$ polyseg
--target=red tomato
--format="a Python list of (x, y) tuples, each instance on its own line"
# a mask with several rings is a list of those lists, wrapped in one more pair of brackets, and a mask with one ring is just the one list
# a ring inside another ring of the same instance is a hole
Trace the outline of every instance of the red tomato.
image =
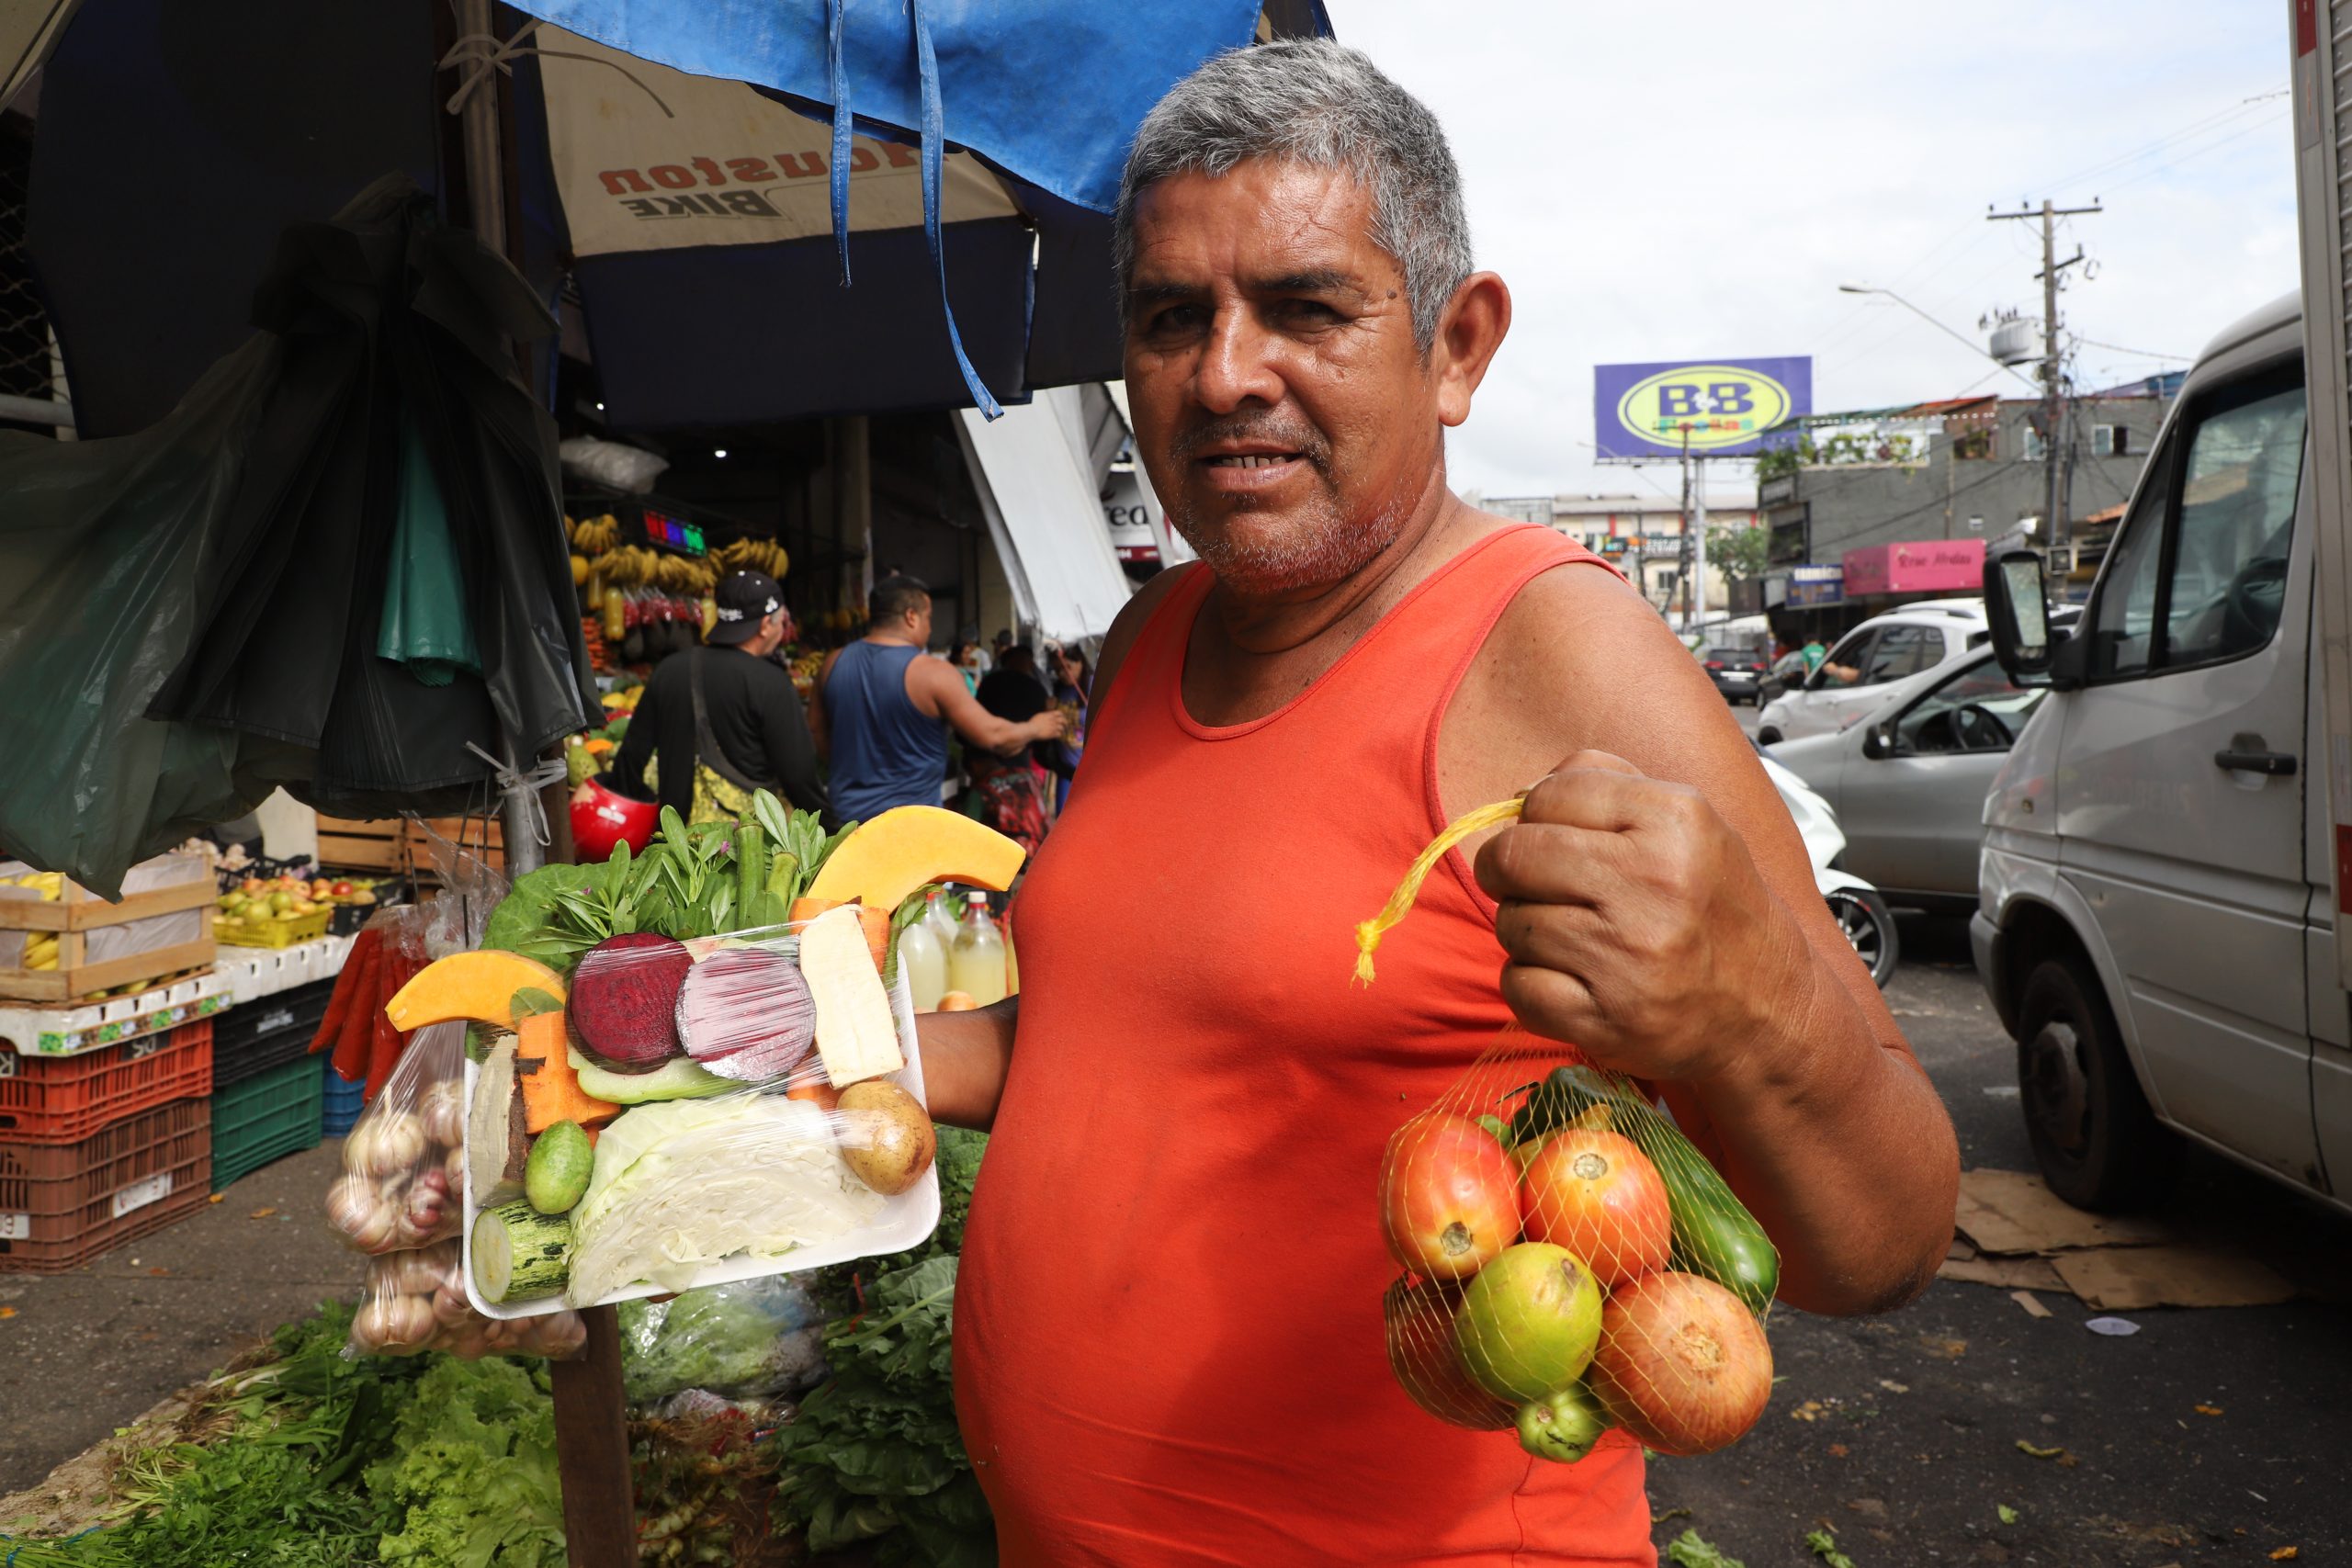
[(1382, 1209), (1385, 1235), (1393, 1256), (1409, 1270), (1426, 1277), (1449, 1280), (1466, 1279), (1519, 1238), (1521, 1222), (1515, 1164), (1492, 1134), (1470, 1118), (1431, 1111), (1409, 1121), (1392, 1136), (1382, 1175)]
[(1760, 1323), (1729, 1290), (1699, 1276), (1670, 1271), (1644, 1276), (1614, 1292), (1604, 1305), (1600, 1341), (1585, 1380), (1616, 1421), (1657, 1452), (1682, 1457), (1711, 1452), (1733, 1443), (1752, 1427), (1769, 1400), (1772, 1378), (1771, 1353)]
[(1513, 1423), (1513, 1406), (1481, 1389), (1464, 1369), (1455, 1349), (1455, 1316), (1461, 1302), (1461, 1288), (1453, 1283), (1400, 1278), (1389, 1285), (1383, 1302), (1389, 1359), (1394, 1375), (1409, 1397), (1425, 1412), (1454, 1426), (1495, 1431)]
[(1672, 1224), (1668, 1190), (1655, 1167), (1629, 1138), (1607, 1130), (1568, 1130), (1549, 1138), (1528, 1164), (1521, 1188), (1528, 1239), (1559, 1245), (1584, 1260), (1603, 1290), (1666, 1267), (1671, 1248)]

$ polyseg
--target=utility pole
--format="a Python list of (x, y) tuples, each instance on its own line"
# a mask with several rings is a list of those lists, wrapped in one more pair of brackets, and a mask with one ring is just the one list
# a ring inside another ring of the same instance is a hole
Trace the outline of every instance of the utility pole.
[(1682, 489), (1680, 516), (1680, 536), (1677, 558), (1683, 579), (1681, 585), (1684, 627), (1687, 632), (1690, 616), (1690, 597), (1689, 579), (1692, 485), (1692, 461), (1690, 446), (1690, 431), (1687, 425), (1683, 429), (1681, 468)]
[(2059, 333), (2058, 296), (2064, 271), (2086, 260), (2081, 248), (2063, 263), (2056, 259), (2054, 247), (2055, 221), (2059, 217), (2103, 213), (2096, 198), (2090, 207), (2059, 209), (2045, 197), (2038, 210), (2021, 206), (2016, 212), (1988, 212), (1988, 221), (2041, 220), (2042, 267), (2038, 276), (2043, 287), (2044, 352), (2041, 374), (2043, 382), (2046, 478), (2045, 536), (2051, 544), (2071, 543), (2071, 526), (2065, 513), (2062, 445), (2068, 424)]

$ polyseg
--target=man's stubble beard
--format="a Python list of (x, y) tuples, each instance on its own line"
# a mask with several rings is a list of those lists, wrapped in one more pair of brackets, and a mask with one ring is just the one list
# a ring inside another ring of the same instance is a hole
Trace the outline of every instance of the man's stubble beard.
[(1267, 597), (1338, 584), (1357, 573), (1387, 550), (1398, 539), (1408, 507), (1395, 500), (1366, 518), (1350, 518), (1329, 493), (1322, 495), (1284, 538), (1237, 539), (1230, 525), (1251, 517), (1254, 507), (1232, 507), (1224, 525), (1204, 525), (1181, 504), (1168, 511), (1167, 520), (1227, 589), (1248, 597)]

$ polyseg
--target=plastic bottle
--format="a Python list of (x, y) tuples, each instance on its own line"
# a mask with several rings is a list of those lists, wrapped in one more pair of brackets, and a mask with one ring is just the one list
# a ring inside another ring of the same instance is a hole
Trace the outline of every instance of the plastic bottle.
[(948, 964), (946, 950), (926, 920), (919, 919), (906, 927), (899, 941), (899, 959), (907, 973), (915, 1010), (920, 1012), (933, 1011), (947, 988)]
[(991, 918), (986, 895), (975, 893), (970, 899), (966, 921), (959, 928), (947, 955), (947, 988), (970, 995), (976, 1006), (987, 1006), (1002, 999), (1007, 995), (1007, 972), (1004, 942)]
[(958, 925), (947, 909), (943, 889), (934, 886), (928, 891), (925, 910), (921, 922), (931, 930), (937, 941), (943, 955), (953, 946)]

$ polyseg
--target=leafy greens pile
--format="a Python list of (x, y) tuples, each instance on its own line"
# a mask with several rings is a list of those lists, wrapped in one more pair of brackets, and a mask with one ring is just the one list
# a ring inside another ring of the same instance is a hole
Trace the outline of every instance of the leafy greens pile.
[(358, 1568), (374, 1563), (432, 1563), (437, 1568), (556, 1568), (564, 1559), (544, 1364), (441, 1358), (345, 1359), (352, 1309), (330, 1304), (311, 1318), (278, 1329), (267, 1364), (216, 1378), (182, 1427), (189, 1440), (128, 1455), (115, 1477), (123, 1509), (117, 1522), (62, 1540), (16, 1540), (0, 1520), (0, 1553), (16, 1568), (214, 1568), (232, 1563), (292, 1568)]

